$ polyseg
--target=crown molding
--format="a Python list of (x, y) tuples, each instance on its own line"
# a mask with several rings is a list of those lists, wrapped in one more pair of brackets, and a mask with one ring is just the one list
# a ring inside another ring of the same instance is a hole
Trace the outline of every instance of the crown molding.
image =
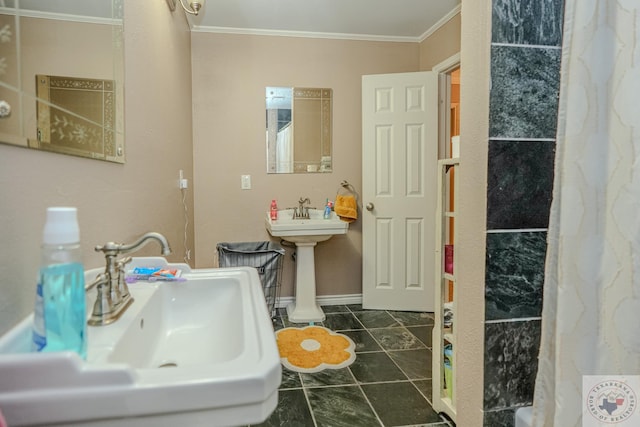
[(299, 31), (277, 30), (254, 29), (248, 28), (218, 27), (192, 25), (192, 32), (250, 35), (289, 37), (324, 39), (352, 40), (361, 41), (401, 42), (419, 43), (421, 39), (417, 37), (399, 36), (390, 36), (362, 34), (336, 33), (313, 32)]
[(457, 15), (461, 13), (461, 4), (454, 8), (448, 13), (444, 16), (430, 28), (424, 33), (419, 37), (420, 43), (430, 36), (443, 26)]

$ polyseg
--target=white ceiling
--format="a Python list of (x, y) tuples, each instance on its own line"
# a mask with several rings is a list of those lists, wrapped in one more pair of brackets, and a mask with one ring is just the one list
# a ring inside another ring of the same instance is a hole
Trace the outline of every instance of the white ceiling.
[(266, 34), (355, 39), (411, 41), (420, 41), (434, 26), (451, 17), (459, 8), (460, 0), (206, 0), (204, 8), (197, 17), (188, 17), (194, 31), (245, 33), (252, 34)]

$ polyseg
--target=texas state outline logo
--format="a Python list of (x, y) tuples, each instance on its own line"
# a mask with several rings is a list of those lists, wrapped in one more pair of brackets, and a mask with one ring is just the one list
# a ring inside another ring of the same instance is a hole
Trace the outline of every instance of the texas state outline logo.
[(636, 390), (640, 391), (640, 376), (583, 376), (583, 418), (582, 423), (583, 427), (616, 426), (640, 426), (640, 413), (637, 409), (638, 405)]

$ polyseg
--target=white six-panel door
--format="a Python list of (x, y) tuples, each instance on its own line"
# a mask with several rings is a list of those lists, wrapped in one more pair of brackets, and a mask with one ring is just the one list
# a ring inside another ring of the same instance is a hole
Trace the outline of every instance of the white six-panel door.
[(438, 95), (437, 74), (433, 72), (420, 72), (363, 76), (362, 84), (363, 162), (362, 196), (363, 206), (363, 308), (417, 311), (434, 311), (434, 270), (436, 191), (438, 140)]

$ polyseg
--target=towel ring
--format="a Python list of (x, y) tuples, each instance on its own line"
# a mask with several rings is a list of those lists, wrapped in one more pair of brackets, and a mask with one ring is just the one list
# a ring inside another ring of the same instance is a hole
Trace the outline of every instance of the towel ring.
[(351, 183), (345, 180), (343, 180), (340, 185), (340, 188), (338, 188), (337, 194), (344, 195), (352, 195), (355, 197), (357, 206), (360, 206), (360, 198), (358, 193)]

